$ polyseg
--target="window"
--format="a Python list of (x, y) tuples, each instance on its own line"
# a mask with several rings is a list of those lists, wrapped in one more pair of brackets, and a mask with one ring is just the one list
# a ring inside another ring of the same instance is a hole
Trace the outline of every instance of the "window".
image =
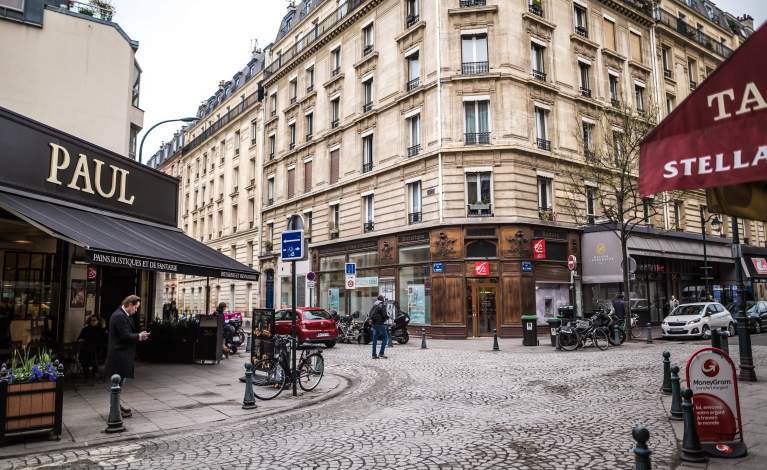
[(135, 126), (131, 125), (130, 127), (129, 146), (129, 156), (132, 160), (136, 160), (137, 135), (139, 134), (140, 129)]
[(551, 178), (539, 176), (538, 179), (538, 193), (539, 211), (544, 211), (551, 212), (553, 208), (553, 195), (552, 186), (553, 186)]
[(607, 18), (603, 18), (603, 41), (604, 47), (611, 49), (611, 50), (616, 51), (615, 28), (615, 23)]
[(420, 70), (419, 53), (415, 52), (406, 58), (407, 62), (408, 72), (408, 80), (406, 86), (406, 90), (410, 91), (420, 86)]
[(234, 136), (234, 146), (235, 156), (238, 156), (240, 152), (241, 136), (239, 129), (238, 131), (235, 131)]
[(644, 86), (636, 82), (635, 87), (635, 102), (636, 108), (638, 112), (643, 113), (645, 109), (644, 104)]
[(619, 106), (619, 101), (618, 76), (613, 74), (608, 74), (610, 96), (611, 102), (613, 106)]
[(252, 266), (253, 262), (253, 241), (248, 241), (246, 247), (246, 263), (250, 266)]
[(311, 192), (312, 188), (312, 160), (306, 160), (304, 163), (304, 192), (307, 193)]
[(642, 63), (643, 58), (642, 49), (641, 36), (633, 31), (629, 31), (629, 52), (630, 60), (640, 63)]
[(340, 97), (337, 97), (331, 100), (331, 127), (334, 128), (338, 127), (340, 123)]
[(252, 229), (254, 225), (255, 209), (255, 202), (253, 198), (249, 198), (248, 203), (248, 213), (247, 215), (250, 229), (251, 227)]
[(489, 100), (478, 100), (476, 101), (464, 101), (465, 123), (465, 143), (468, 145), (485, 144), (490, 144), (489, 111)]
[(274, 200), (274, 187), (275, 189), (274, 180), (274, 176), (272, 176), (267, 179), (267, 189), (266, 187), (267, 195), (266, 193), (267, 199), (267, 205), (269, 205), (273, 204)]
[(653, 206), (652, 208), (653, 200), (650, 198), (643, 198), (642, 203), (643, 219), (643, 223), (649, 225), (652, 223), (651, 219), (651, 215), (653, 212)]
[(339, 158), (339, 152), (341, 152), (337, 149), (330, 152), (330, 184), (336, 184), (339, 180), (340, 169), (339, 167), (340, 163)]
[(257, 140), (257, 125), (256, 120), (252, 120), (250, 124), (250, 134), (251, 146), (256, 144)]
[(0, 0), (0, 6), (10, 9), (17, 10), (23, 12), (24, 8), (24, 0)]
[(339, 231), (340, 226), (339, 222), (340, 212), (338, 203), (330, 206), (329, 211), (329, 228), (331, 235), (335, 234), (336, 238)]
[(582, 95), (587, 97), (591, 97), (590, 81), (589, 79), (590, 65), (587, 63), (582, 61), (578, 61), (579, 71), (580, 87), (580, 91)]
[(307, 142), (312, 140), (313, 130), (313, 113), (308, 113), (305, 117), (306, 136), (306, 140)]
[(218, 187), (219, 189), (219, 199), (223, 198), (224, 193), (225, 191), (224, 176), (222, 173), (219, 177)]
[(297, 79), (293, 78), (289, 83), (289, 88), (290, 100), (291, 104), (295, 103), (297, 100)]
[(238, 191), (239, 173), (238, 167), (234, 167), (233, 170), (232, 184), (233, 188), (233, 193), (235, 193)]
[(233, 205), (231, 206), (232, 222), (231, 220), (232, 228), (232, 232), (236, 232), (238, 227), (238, 207), (237, 205)]
[(468, 216), (492, 216), (491, 179), (491, 172), (468, 172), (466, 175), (466, 184), (468, 211)]
[(421, 148), (420, 141), (420, 114), (417, 114), (407, 119), (409, 134), (409, 141), (408, 156), (412, 156), (416, 155), (420, 152)]
[(141, 70), (136, 62), (134, 62), (134, 80), (132, 88), (132, 106), (139, 108), (140, 92)]
[(538, 148), (544, 150), (551, 150), (551, 143), (548, 139), (548, 111), (541, 107), (536, 106), (534, 109), (535, 116), (536, 136), (536, 143)]
[(335, 49), (331, 51), (331, 67), (332, 65), (331, 74), (333, 76), (340, 74), (341, 60), (341, 50), (340, 46)]
[(421, 188), (421, 181), (415, 181), (407, 185), (408, 209), (408, 224), (418, 223), (422, 221)]
[(276, 116), (277, 112), (277, 95), (275, 92), (273, 95), (272, 93), (270, 100), (270, 104), (271, 116)]
[(363, 196), (363, 209), (364, 231), (367, 232), (374, 230), (374, 197), (371, 193), (370, 195)]
[(252, 157), (249, 161), (249, 180), (250, 178), (249, 186), (253, 186), (255, 184), (256, 172), (256, 159)]
[(363, 158), (362, 167), (362, 172), (368, 172), (372, 170), (373, 166), (373, 134), (362, 137), (362, 154)]
[(291, 149), (295, 148), (296, 142), (296, 127), (295, 123), (291, 123), (288, 127), (289, 133), (289, 148)]
[(464, 35), (461, 37), (462, 41), (462, 74), (467, 75), (487, 73), (489, 71), (487, 41), (487, 34), (478, 34), (476, 35)]
[(593, 148), (593, 133), (594, 125), (588, 122), (583, 121), (582, 126), (582, 137), (584, 149), (585, 156), (587, 161), (591, 161), (594, 159)]
[(624, 163), (622, 159), (622, 133), (617, 130), (613, 130), (612, 135), (613, 140), (613, 144), (614, 162), (616, 167), (622, 167)]
[(546, 81), (546, 76), (544, 62), (544, 57), (545, 47), (537, 43), (533, 42), (531, 45), (531, 64), (533, 77), (539, 80)]
[(532, 13), (538, 16), (544, 17), (544, 12), (542, 2), (542, 0), (528, 0), (529, 10)]
[(420, 10), (419, 0), (407, 0), (406, 5), (406, 27), (409, 27), (413, 25), (419, 20), (419, 16)]
[(306, 75), (307, 93), (308, 93), (312, 92), (314, 88), (315, 80), (314, 66), (312, 66), (306, 69)]
[(310, 236), (312, 231), (313, 221), (313, 212), (310, 210), (304, 212), (304, 228), (306, 236)]
[(675, 230), (682, 230), (683, 226), (683, 203), (680, 201), (675, 201), (673, 206), (674, 218), (674, 226)]
[(595, 224), (595, 205), (596, 189), (592, 187), (588, 187), (586, 190), (586, 208), (587, 224)]
[(697, 74), (696, 69), (697, 69), (695, 60), (688, 58), (688, 70), (690, 85), (690, 89), (693, 90), (697, 87)]
[(671, 95), (666, 95), (666, 105), (667, 113), (669, 113), (669, 114), (673, 111), (674, 105), (674, 97)]
[(574, 4), (574, 10), (575, 30), (578, 35), (588, 38), (588, 17), (587, 10), (583, 7), (577, 4)]
[(371, 23), (363, 28), (362, 31), (363, 51), (362, 54), (363, 56), (368, 54), (373, 51), (373, 47), (374, 33), (373, 24)]
[(274, 135), (270, 135), (269, 138), (269, 158), (270, 160), (274, 158), (275, 157), (276, 143), (276, 136)]
[(288, 199), (292, 198), (295, 194), (295, 167), (291, 168), (288, 168), (287, 173), (287, 197)]
[(671, 53), (670, 48), (663, 46), (662, 49), (662, 64), (664, 72), (664, 76), (667, 78), (671, 78), (672, 74), (671, 59)]
[(372, 109), (373, 95), (373, 79), (374, 78), (370, 77), (362, 83), (363, 87), (363, 112), (367, 112)]

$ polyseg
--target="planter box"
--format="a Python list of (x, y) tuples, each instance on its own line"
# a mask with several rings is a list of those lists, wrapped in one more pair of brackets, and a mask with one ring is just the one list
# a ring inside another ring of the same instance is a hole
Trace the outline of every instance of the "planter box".
[(59, 377), (55, 382), (48, 381), (14, 384), (0, 383), (0, 439), (17, 436), (41, 433), (50, 433), (58, 438), (62, 432), (63, 382), (63, 377)]

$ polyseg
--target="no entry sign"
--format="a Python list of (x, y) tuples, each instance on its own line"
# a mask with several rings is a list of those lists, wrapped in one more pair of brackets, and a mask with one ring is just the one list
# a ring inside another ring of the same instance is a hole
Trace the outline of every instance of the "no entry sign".
[(743, 457), (747, 452), (742, 433), (742, 426), (735, 365), (725, 352), (716, 348), (704, 348), (694, 353), (688, 361), (686, 369), (687, 385), (693, 392), (693, 400), (697, 431), (704, 451), (712, 456), (723, 458)]

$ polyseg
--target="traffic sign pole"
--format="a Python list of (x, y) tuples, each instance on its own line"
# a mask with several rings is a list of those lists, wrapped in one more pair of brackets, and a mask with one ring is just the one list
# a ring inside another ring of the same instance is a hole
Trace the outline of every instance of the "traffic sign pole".
[(297, 332), (296, 325), (297, 316), (296, 307), (296, 262), (294, 259), (291, 263), (291, 268), (292, 290), (291, 294), (292, 300), (292, 311), (291, 334), (292, 341), (291, 356), (291, 370), (292, 392), (293, 396), (297, 396), (296, 363)]

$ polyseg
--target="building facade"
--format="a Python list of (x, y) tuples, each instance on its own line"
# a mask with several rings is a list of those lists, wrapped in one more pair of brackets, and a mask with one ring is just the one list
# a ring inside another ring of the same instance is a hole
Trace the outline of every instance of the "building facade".
[(144, 113), (140, 107), (140, 85), (141, 69), (135, 57), (138, 46), (113, 19), (113, 11), (105, 10), (85, 2), (49, 0), (2, 0), (0, 4), (0, 50), (3, 72), (0, 82), (0, 105), (9, 109), (77, 136), (131, 159), (136, 159), (136, 138), (143, 125)]

